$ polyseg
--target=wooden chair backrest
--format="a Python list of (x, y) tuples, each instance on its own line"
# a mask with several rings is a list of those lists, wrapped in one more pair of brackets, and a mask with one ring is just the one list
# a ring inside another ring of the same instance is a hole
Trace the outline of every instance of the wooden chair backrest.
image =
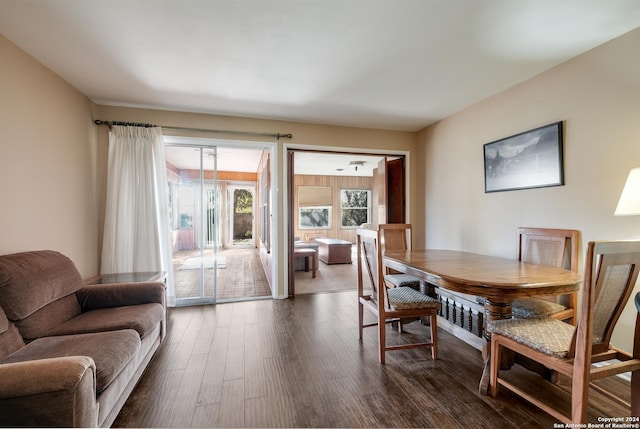
[(567, 229), (533, 228), (521, 227), (517, 229), (518, 241), (518, 260), (531, 263), (550, 266), (572, 270), (577, 272), (578, 268), (577, 260), (579, 249), (579, 231)]
[(395, 223), (393, 224), (381, 224), (378, 226), (380, 233), (380, 239), (381, 247), (383, 250), (407, 250), (411, 249), (411, 240), (412, 228), (411, 224), (399, 224)]
[[(591, 354), (601, 353), (609, 350), (611, 336), (618, 320), (631, 295), (637, 279), (640, 268), (640, 241), (602, 241), (588, 243), (581, 308), (577, 327), (575, 331), (570, 353), (571, 357), (575, 356), (577, 362), (580, 355), (580, 361), (589, 362)], [(587, 348), (586, 343), (592, 344)]]
[(361, 228), (356, 230), (357, 239), (358, 296), (363, 296), (364, 290), (364, 286), (363, 277), (366, 270), (372, 289), (372, 299), (388, 309), (388, 301), (386, 293), (386, 287), (380, 287), (380, 282), (383, 278), (382, 263), (382, 256), (380, 246), (380, 234), (378, 230), (364, 229)]
[[(518, 241), (518, 260), (539, 265), (544, 265), (578, 271), (579, 238), (580, 234), (578, 230), (564, 229), (519, 227), (517, 231)], [(562, 302), (570, 308), (577, 307), (577, 293), (569, 294), (568, 302)], [(554, 302), (558, 301), (558, 297), (552, 296), (539, 298)]]

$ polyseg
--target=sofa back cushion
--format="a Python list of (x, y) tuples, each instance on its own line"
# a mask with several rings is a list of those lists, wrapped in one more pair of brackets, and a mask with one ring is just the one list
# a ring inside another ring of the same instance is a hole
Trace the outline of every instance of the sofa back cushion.
[(14, 323), (8, 320), (5, 313), (0, 306), (0, 360), (24, 346), (25, 344)]
[(14, 321), (21, 334), (27, 340), (38, 338), (61, 323), (65, 322), (80, 313), (80, 307), (74, 293), (85, 285), (73, 262), (67, 257), (58, 252), (48, 250), (38, 251), (17, 253), (9, 255), (0, 256), (0, 305), (4, 310), (9, 320)]

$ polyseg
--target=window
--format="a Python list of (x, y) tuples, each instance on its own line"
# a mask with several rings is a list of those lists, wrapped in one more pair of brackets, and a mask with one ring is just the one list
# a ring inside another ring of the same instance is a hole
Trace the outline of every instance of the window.
[(329, 229), (331, 226), (331, 206), (326, 206), (324, 207), (307, 207), (299, 209), (299, 229)]
[(341, 205), (341, 225), (345, 228), (355, 228), (365, 223), (370, 223), (370, 199), (371, 191), (358, 189), (342, 189), (340, 197)]
[(323, 186), (298, 186), (299, 225), (299, 229), (331, 229), (332, 207), (332, 188)]

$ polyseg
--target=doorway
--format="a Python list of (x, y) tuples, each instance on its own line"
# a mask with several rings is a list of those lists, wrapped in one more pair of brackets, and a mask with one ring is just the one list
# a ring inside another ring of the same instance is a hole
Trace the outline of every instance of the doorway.
[(228, 247), (240, 248), (255, 247), (254, 237), (255, 233), (254, 227), (255, 223), (255, 185), (245, 184), (246, 185), (234, 184), (227, 188), (228, 225), (226, 238)]
[(171, 242), (173, 258), (172, 274), (176, 297), (176, 305), (193, 305), (272, 297), (269, 279), (273, 274), (266, 271), (261, 261), (254, 237), (255, 221), (254, 195), (257, 184), (257, 165), (265, 154), (273, 149), (258, 147), (231, 147), (223, 141), (187, 138), (165, 137), (165, 155), (167, 163), (169, 214), (171, 229)]
[[(357, 277), (355, 241), (357, 228), (362, 224), (404, 223), (408, 209), (407, 162), (408, 153), (385, 154), (326, 151), (312, 151), (301, 149), (288, 149), (288, 206), (289, 248), (288, 294), (332, 292), (344, 290), (355, 290)], [(340, 262), (318, 260), (316, 277), (305, 271), (304, 261), (293, 257), (295, 247), (316, 248), (319, 255), (323, 252), (316, 239), (329, 239), (345, 247), (351, 242), (351, 263), (345, 262), (349, 258), (340, 258)]]

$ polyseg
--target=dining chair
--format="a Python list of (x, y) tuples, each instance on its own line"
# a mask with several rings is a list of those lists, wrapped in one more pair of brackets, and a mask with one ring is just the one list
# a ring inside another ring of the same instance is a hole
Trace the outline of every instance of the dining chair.
[[(629, 353), (612, 346), (610, 341), (613, 330), (634, 288), (640, 267), (640, 241), (603, 241), (588, 243), (581, 306), (576, 327), (551, 317), (532, 319), (515, 318), (490, 321), (487, 328), (491, 335), (490, 364), (490, 395), (496, 397), (499, 385), (505, 387), (564, 423), (585, 423), (587, 413), (589, 386), (610, 399), (630, 407), (632, 415), (640, 416), (640, 319), (636, 319), (633, 353)], [(511, 350), (571, 378), (571, 418), (538, 397), (500, 377), (500, 360), (503, 349)], [(630, 371), (632, 372), (631, 403), (627, 402), (591, 382), (595, 380)], [(636, 296), (636, 307), (640, 312), (640, 298)]]
[[(437, 313), (441, 307), (439, 301), (409, 287), (403, 287), (389, 288), (385, 286), (382, 261), (380, 230), (357, 229), (357, 277), (359, 326), (359, 341), (363, 341), (363, 328), (377, 326), (379, 349), (379, 362), (385, 364), (385, 351), (422, 347), (431, 347), (432, 358), (437, 360)], [(429, 342), (409, 343), (397, 345), (388, 345), (386, 341), (386, 323), (403, 318), (411, 317), (429, 317), (431, 337)], [(364, 309), (375, 315), (376, 319), (375, 323), (364, 324)], [(365, 294), (364, 277), (365, 271), (370, 282), (370, 288)]]
[[(393, 224), (379, 224), (378, 228), (380, 232), (380, 245), (383, 255), (386, 250), (411, 250), (412, 228), (411, 224), (403, 224), (395, 223)], [(384, 267), (384, 276), (385, 284), (389, 287), (410, 287), (417, 290), (421, 290), (421, 279), (413, 275), (395, 272), (387, 267)]]
[[(411, 250), (412, 236), (412, 228), (411, 224), (391, 223), (393, 224), (379, 224), (378, 228), (380, 232), (380, 245), (383, 255), (386, 250)], [(395, 288), (396, 287), (410, 287), (423, 293), (427, 293), (427, 287), (421, 279), (415, 276), (408, 274), (399, 272), (385, 266), (384, 269), (384, 282), (387, 287)], [(398, 324), (394, 323), (393, 326), (397, 327), (398, 331), (402, 332), (404, 325), (420, 319), (418, 318), (403, 318), (398, 320)]]
[[(572, 270), (578, 272), (579, 231), (568, 229), (558, 229), (521, 227), (517, 229), (518, 245), (518, 260), (539, 265), (545, 265)], [(512, 312), (516, 317), (529, 318), (535, 318), (543, 316), (550, 316), (557, 319), (567, 321), (575, 326), (576, 319), (577, 292), (573, 292), (566, 295), (535, 298), (528, 298), (516, 300), (512, 303)]]

